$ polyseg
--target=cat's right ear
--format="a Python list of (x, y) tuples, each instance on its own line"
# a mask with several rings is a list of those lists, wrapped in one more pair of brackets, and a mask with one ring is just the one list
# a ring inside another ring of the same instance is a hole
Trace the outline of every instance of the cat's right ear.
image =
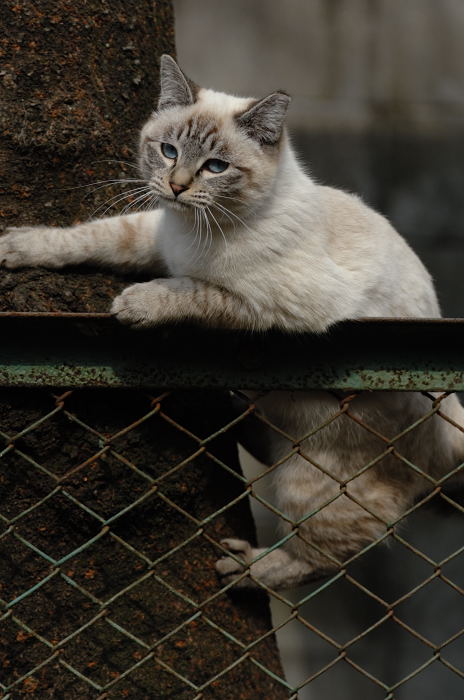
[(198, 89), (196, 85), (185, 76), (173, 58), (167, 54), (162, 54), (160, 61), (160, 94), (158, 104), (158, 110), (162, 110), (174, 106), (188, 106), (194, 103)]

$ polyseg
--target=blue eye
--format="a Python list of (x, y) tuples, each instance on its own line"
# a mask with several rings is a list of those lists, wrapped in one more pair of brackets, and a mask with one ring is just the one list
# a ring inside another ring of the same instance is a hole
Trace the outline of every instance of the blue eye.
[(168, 143), (162, 143), (161, 146), (161, 150), (164, 156), (170, 159), (174, 159), (177, 158), (178, 153), (176, 148), (172, 145)]
[(229, 167), (229, 163), (218, 159), (209, 159), (204, 163), (203, 167), (207, 170), (213, 173), (221, 173), (225, 171)]

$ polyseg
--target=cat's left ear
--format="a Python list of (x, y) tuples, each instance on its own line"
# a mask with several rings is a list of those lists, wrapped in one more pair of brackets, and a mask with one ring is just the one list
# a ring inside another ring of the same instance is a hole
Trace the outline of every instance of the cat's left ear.
[(263, 145), (273, 145), (277, 143), (281, 137), (285, 116), (291, 99), (289, 95), (283, 92), (275, 92), (254, 104), (245, 112), (240, 115), (236, 118), (238, 125), (246, 131), (247, 135), (256, 140)]
[(167, 54), (162, 54), (160, 61), (160, 94), (158, 104), (158, 110), (160, 110), (175, 106), (189, 106), (195, 102), (198, 88), (191, 80), (186, 77), (172, 57)]

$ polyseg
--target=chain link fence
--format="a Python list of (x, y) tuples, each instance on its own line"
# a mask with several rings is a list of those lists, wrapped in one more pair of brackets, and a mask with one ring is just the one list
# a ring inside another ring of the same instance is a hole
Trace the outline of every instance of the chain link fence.
[[(265, 418), (236, 386), (270, 389), (323, 389), (337, 394), (339, 403), (329, 422), (351, 420), (368, 432), (376, 429), (356, 415), (355, 404), (364, 391), (396, 388), (420, 390), (430, 403), (425, 414), (406, 429), (412, 432), (435, 415), (449, 421), (440, 405), (452, 391), (464, 388), (464, 362), (450, 337), (449, 354), (440, 339), (444, 333), (463, 335), (462, 325), (426, 327), (391, 325), (382, 332), (391, 344), (383, 343), (375, 323), (369, 341), (361, 337), (364, 356), (375, 356), (374, 365), (348, 359), (349, 370), (331, 361), (340, 347), (340, 337), (325, 339), (317, 352), (312, 338), (312, 372), (302, 375), (298, 358), (308, 366), (307, 346), (294, 338), (278, 341), (296, 350), (293, 371), (277, 347), (275, 359), (254, 339), (245, 338), (239, 349), (229, 335), (223, 336), (222, 370), (207, 360), (218, 350), (192, 334), (159, 334), (151, 344), (145, 336), (112, 330), (101, 346), (101, 327), (112, 321), (99, 318), (50, 321), (16, 317), (6, 330), (12, 344), (4, 350), (0, 373), (0, 482), (1, 490), (0, 687), (3, 700), (25, 697), (108, 698), (240, 698), (241, 690), (233, 684), (238, 672), (267, 682), (266, 698), (298, 698), (313, 687), (318, 698), (318, 682), (346, 665), (365, 682), (363, 698), (406, 699), (413, 680), (438, 664), (462, 683), (463, 606), (458, 564), (464, 545), (434, 557), (410, 538), (402, 526), (405, 518), (438, 501), (462, 518), (461, 498), (446, 486), (464, 465), (439, 480), (429, 477), (429, 490), (396, 522), (386, 523), (381, 536), (345, 561), (336, 562), (337, 572), (312, 584), (298, 597), (267, 589), (269, 596), (281, 602), (281, 620), (251, 637), (243, 621), (257, 603), (254, 594), (243, 593), (234, 599), (233, 585), (222, 586), (214, 573), (214, 560), (225, 553), (220, 538), (244, 531), (246, 500), (252, 498), (277, 518), (289, 519), (258, 488), (295, 452), (313, 467), (317, 466), (301, 445), (308, 436), (291, 435), (288, 455), (248, 479), (242, 474), (225, 442), (235, 439), (236, 430), (252, 416), (269, 431), (281, 434), (281, 428)], [(355, 567), (381, 544), (391, 542), (421, 562), (421, 575), (412, 587), (391, 600), (368, 583)], [(267, 655), (274, 633), (296, 621), (325, 648), (298, 685), (291, 684)], [(393, 625), (420, 645), (423, 660), (404, 675), (383, 677), (359, 651), (376, 642), (378, 632)], [(361, 605), (372, 609), (368, 623), (355, 634), (343, 639), (332, 633), (316, 610), (329, 591), (342, 585), (356, 592)], [(440, 582), (456, 599), (454, 619), (432, 638), (404, 610), (410, 600), (433, 608), (432, 584)], [(421, 469), (403, 458), (392, 438), (378, 434), (381, 445), (375, 462), (392, 452), (408, 471)], [(428, 342), (424, 360), (412, 349), (408, 359), (391, 348), (402, 349), (409, 330), (423, 349), (425, 332)], [(197, 649), (220, 647), (222, 651), (205, 664)], [(299, 535), (298, 525), (316, 513), (307, 513), (274, 548)], [(224, 387), (234, 393), (234, 413), (221, 407), (227, 400)], [(23, 341), (41, 328), (33, 349)], [(139, 352), (145, 353), (145, 370), (136, 365)], [(201, 411), (208, 401), (209, 419), (202, 423)], [(340, 483), (340, 492), (330, 503), (346, 494), (346, 483)], [(371, 468), (372, 464), (360, 464), (357, 476)], [(288, 368), (276, 374), (274, 362)], [(397, 358), (379, 368), (388, 356)], [(323, 361), (333, 365), (330, 373)]]

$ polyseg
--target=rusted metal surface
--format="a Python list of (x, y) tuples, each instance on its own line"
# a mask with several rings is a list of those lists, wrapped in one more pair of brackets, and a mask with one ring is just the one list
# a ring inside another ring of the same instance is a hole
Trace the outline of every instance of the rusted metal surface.
[(189, 326), (160, 328), (155, 330), (134, 332), (119, 326), (110, 314), (38, 313), (1, 313), (0, 318), (0, 386), (106, 386), (118, 388), (148, 387), (187, 388), (227, 388), (232, 386), (253, 389), (432, 390), (464, 391), (464, 319), (370, 319), (341, 323), (323, 336), (272, 333), (252, 335), (238, 332), (209, 330)]

